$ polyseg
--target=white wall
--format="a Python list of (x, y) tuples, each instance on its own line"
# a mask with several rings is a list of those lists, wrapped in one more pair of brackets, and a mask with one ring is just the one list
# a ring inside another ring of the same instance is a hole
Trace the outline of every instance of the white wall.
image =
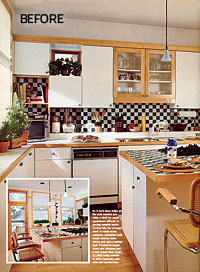
[[(20, 24), (20, 18), (19, 14), (15, 14), (14, 19), (14, 33), (24, 35), (33, 35), (48, 36), (80, 38), (97, 39), (124, 41), (136, 42), (155, 43), (165, 43), (165, 28), (161, 27), (150, 26), (129, 24), (117, 23), (105, 22), (86, 20), (81, 20), (65, 19), (63, 24), (43, 24), (39, 23), (35, 24)], [(200, 31), (196, 30), (185, 29), (175, 28), (169, 28), (168, 33), (168, 38), (169, 44), (183, 45), (187, 45), (200, 46)]]

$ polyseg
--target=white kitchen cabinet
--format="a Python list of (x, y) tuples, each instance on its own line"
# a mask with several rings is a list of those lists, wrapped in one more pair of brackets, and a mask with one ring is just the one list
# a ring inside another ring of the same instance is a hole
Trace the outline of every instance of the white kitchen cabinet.
[(47, 43), (40, 43), (20, 42), (15, 42), (15, 53), (14, 70), (14, 74), (23, 75), (47, 75), (49, 59), (49, 44)]
[(133, 249), (134, 245), (134, 240), (133, 236), (134, 228), (134, 220), (133, 222), (134, 214), (134, 193), (133, 188), (134, 190), (133, 179), (133, 165), (122, 158), (121, 160), (122, 172), (122, 179), (123, 183), (122, 192), (122, 227), (128, 241), (132, 249)]
[(62, 261), (71, 262), (81, 262), (82, 260), (82, 238), (74, 238), (76, 239), (62, 240), (61, 245), (61, 247)]
[(113, 104), (113, 47), (85, 46), (82, 46), (82, 71), (83, 81), (82, 104), (83, 107), (111, 107)]
[(34, 150), (30, 151), (28, 155), (19, 163), (9, 175), (8, 178), (34, 178)]
[(179, 108), (200, 108), (200, 53), (188, 52), (176, 52), (176, 102), (175, 106)]
[(63, 147), (59, 148), (36, 148), (35, 151), (35, 177), (38, 178), (71, 178), (72, 165), (71, 158), (71, 148), (66, 148)]
[(135, 167), (134, 168), (134, 187), (135, 185), (134, 192), (134, 228), (133, 226), (134, 232), (134, 252), (144, 272), (147, 269), (145, 268), (146, 264), (146, 175), (139, 170)]
[(72, 76), (50, 76), (49, 79), (49, 106), (52, 107), (77, 107), (81, 106), (81, 102), (82, 82), (82, 77), (80, 76), (76, 76), (70, 75)]
[(81, 258), (82, 262), (88, 262), (88, 237), (84, 237), (83, 239), (82, 237), (82, 254)]

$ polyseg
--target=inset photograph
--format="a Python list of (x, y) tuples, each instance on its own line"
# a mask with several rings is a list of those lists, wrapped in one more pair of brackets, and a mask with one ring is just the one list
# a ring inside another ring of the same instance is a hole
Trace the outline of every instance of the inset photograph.
[(8, 263), (35, 262), (46, 262), (89, 263), (89, 183), (89, 179), (7, 179), (8, 199), (7, 203), (8, 217), (7, 233), (8, 241), (7, 259)]

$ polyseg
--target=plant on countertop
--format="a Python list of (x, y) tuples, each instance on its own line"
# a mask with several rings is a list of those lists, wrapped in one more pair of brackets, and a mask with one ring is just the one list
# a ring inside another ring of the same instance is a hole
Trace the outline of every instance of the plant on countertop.
[(8, 139), (11, 129), (10, 123), (7, 121), (3, 121), (0, 128), (0, 153), (6, 152), (8, 151), (9, 139)]
[(77, 61), (76, 61), (72, 63), (72, 74), (75, 76), (80, 76), (81, 75), (82, 67), (81, 63), (80, 63)]
[(34, 219), (34, 224), (47, 223), (51, 222), (47, 219), (36, 219), (35, 221)]
[(69, 224), (75, 221), (74, 220), (73, 218), (69, 216), (66, 220), (63, 220), (63, 223), (68, 223)]
[(24, 131), (25, 130), (30, 126), (31, 122), (28, 116), (29, 115), (24, 112), (24, 105), (20, 99), (18, 99), (17, 101), (16, 99), (16, 104), (15, 106), (11, 106), (7, 108), (8, 112), (7, 111), (6, 119), (10, 124), (11, 128), (11, 132), (9, 134), (9, 139), (12, 139), (21, 137)]

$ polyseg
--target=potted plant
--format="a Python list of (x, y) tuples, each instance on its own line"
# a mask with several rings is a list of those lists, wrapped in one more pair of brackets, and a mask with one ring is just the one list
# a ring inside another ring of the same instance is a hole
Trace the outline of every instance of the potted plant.
[(80, 63), (77, 61), (76, 61), (72, 63), (72, 73), (71, 71), (72, 75), (76, 76), (80, 76), (81, 75), (82, 67), (81, 63)]
[(48, 64), (49, 68), (49, 75), (57, 75), (61, 74), (61, 71), (64, 59), (58, 59), (53, 61), (52, 61)]
[(64, 60), (65, 59), (61, 59), (63, 60), (62, 64), (61, 73), (63, 76), (69, 76), (71, 74), (72, 66), (73, 62), (72, 59), (67, 58)]
[(0, 153), (6, 152), (8, 151), (9, 141), (8, 137), (9, 137), (11, 126), (10, 128), (10, 123), (7, 121), (3, 121), (1, 126), (0, 129)]
[[(10, 123), (11, 129), (11, 131), (9, 135), (10, 143), (10, 148), (14, 148), (19, 147), (21, 146), (22, 136), (23, 132), (28, 128), (31, 122), (29, 119), (28, 115), (24, 112), (24, 106), (22, 102), (21, 102), (19, 98), (16, 102), (16, 105), (11, 107), (8, 107), (8, 111), (6, 116), (6, 120)], [(26, 132), (25, 135), (27, 138), (27, 134), (30, 134)], [(27, 143), (27, 141), (23, 142), (26, 143)]]

